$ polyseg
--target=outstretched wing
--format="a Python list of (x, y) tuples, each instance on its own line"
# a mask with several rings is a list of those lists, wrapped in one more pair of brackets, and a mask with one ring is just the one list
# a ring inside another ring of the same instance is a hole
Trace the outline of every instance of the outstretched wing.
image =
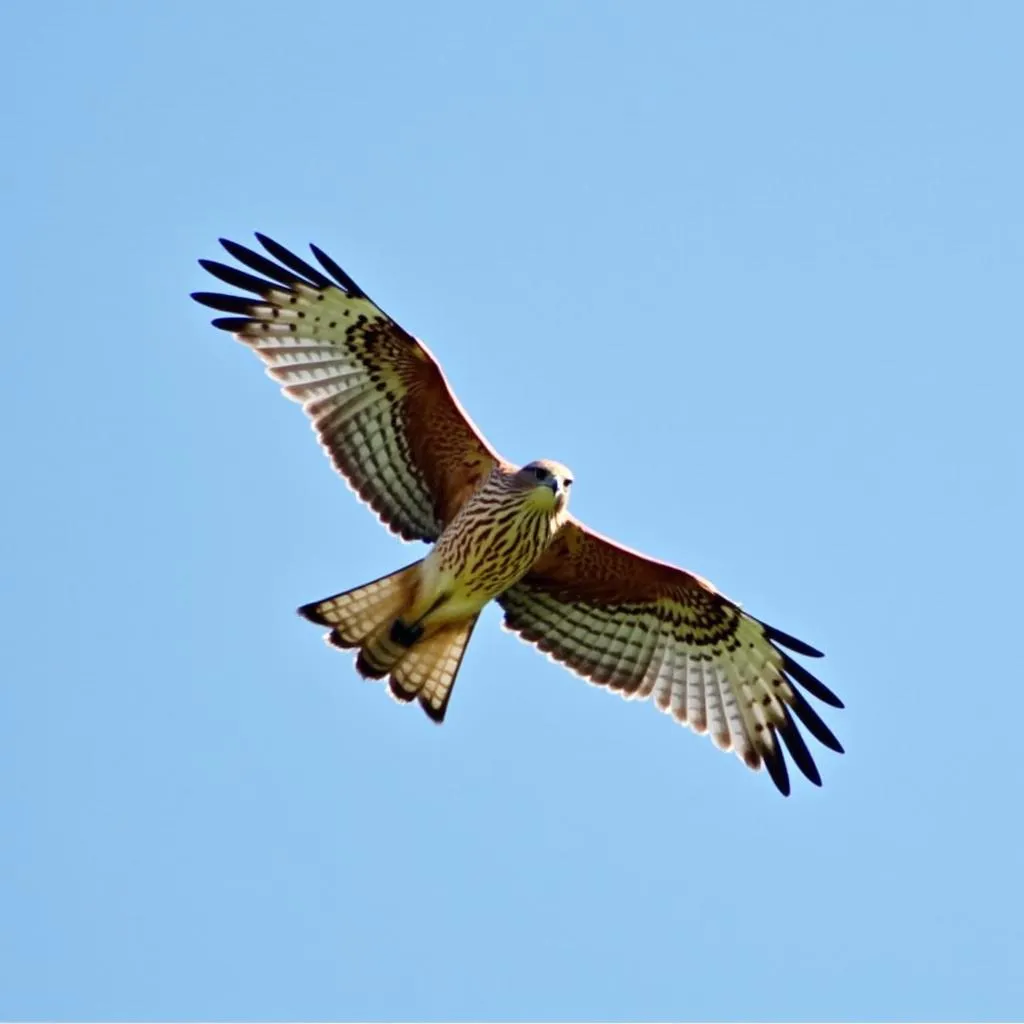
[(272, 259), (232, 241), (220, 240), (230, 255), (260, 277), (218, 262), (200, 259), (200, 264), (219, 280), (250, 295), (193, 292), (196, 302), (233, 315), (213, 320), (214, 326), (230, 332), (256, 352), (287, 396), (301, 403), (334, 466), (391, 530), (408, 540), (434, 541), (468, 496), (500, 460), (455, 399), (437, 363), (424, 346), (388, 317), (335, 262), (314, 246), (310, 248), (323, 270), (315, 268), (266, 236), (255, 235)]
[(820, 700), (837, 707), (844, 706), (836, 696), (780, 648), (809, 656), (821, 656), (817, 650), (751, 617), (697, 576), (623, 548), (570, 519), (531, 572), (497, 599), (506, 612), (504, 625), (593, 683), (607, 686), (628, 699), (653, 698), (658, 707), (698, 733), (709, 732), (720, 749), (733, 750), (752, 770), (765, 766), (779, 790), (788, 796), (790, 786), (780, 738), (805, 776), (818, 786), (822, 779), (792, 716), (829, 749), (843, 752), (837, 739), (796, 687), (797, 683)]

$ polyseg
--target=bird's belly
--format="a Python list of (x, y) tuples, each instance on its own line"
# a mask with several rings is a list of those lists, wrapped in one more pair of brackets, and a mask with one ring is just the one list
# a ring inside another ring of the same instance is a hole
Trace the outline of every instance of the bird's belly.
[(469, 531), (450, 537), (443, 535), (424, 563), (424, 590), (432, 595), (438, 605), (429, 617), (430, 622), (451, 621), (475, 614), (489, 601), (520, 580), (530, 569), (544, 549), (550, 536), (547, 531), (509, 528), (504, 530)]

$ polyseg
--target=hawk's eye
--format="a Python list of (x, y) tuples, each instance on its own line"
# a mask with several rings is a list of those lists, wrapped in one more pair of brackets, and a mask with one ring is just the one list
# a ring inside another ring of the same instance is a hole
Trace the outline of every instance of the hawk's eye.
[(564, 481), (565, 486), (568, 487), (572, 486), (573, 482), (574, 481), (570, 478), (566, 478)]
[(548, 470), (542, 467), (534, 467), (533, 472), (537, 480), (542, 481), (546, 480), (548, 478), (549, 474)]

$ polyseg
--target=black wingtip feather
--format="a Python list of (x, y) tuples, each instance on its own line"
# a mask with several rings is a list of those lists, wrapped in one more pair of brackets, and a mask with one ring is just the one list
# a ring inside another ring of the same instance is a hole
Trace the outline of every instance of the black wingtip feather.
[(248, 314), (254, 304), (251, 299), (239, 296), (227, 295), (219, 293), (199, 292), (194, 292), (190, 295), (196, 302), (213, 309), (225, 312)]
[(776, 741), (772, 748), (763, 749), (761, 753), (764, 764), (774, 784), (782, 795), (788, 797), (790, 793), (790, 782), (784, 756), (781, 749)]
[(805, 656), (819, 658), (824, 656), (823, 652), (800, 640), (766, 623), (761, 622), (767, 637), (776, 643), (794, 652)]
[(804, 667), (783, 652), (783, 669), (793, 680), (805, 689), (813, 696), (831, 706), (842, 709), (845, 705), (834, 693)]
[(236, 317), (221, 317), (214, 318), (211, 322), (214, 327), (233, 334), (240, 334), (245, 332), (253, 322), (251, 319)]
[(226, 251), (241, 263), (253, 270), (289, 288), (299, 281), (293, 273), (273, 262), (261, 254), (245, 246), (222, 237), (219, 241)]
[(819, 772), (800, 732), (793, 720), (788, 708), (783, 705), (783, 710), (786, 720), (785, 724), (776, 731), (781, 736), (794, 762), (806, 778), (815, 785), (821, 787), (822, 781)]
[(342, 286), (351, 298), (366, 298), (366, 294), (356, 283), (334, 260), (321, 250), (318, 246), (311, 244), (310, 248), (316, 258), (327, 272)]
[(235, 268), (212, 260), (200, 259), (199, 264), (212, 275), (228, 285), (263, 296), (268, 292), (277, 287), (273, 282), (251, 275)]
[(792, 710), (800, 721), (815, 738), (825, 746), (837, 753), (844, 754), (844, 749), (836, 737), (814, 710), (799, 691), (794, 690), (792, 699), (789, 703)]
[(320, 288), (331, 287), (332, 283), (322, 272), (293, 253), (282, 245), (262, 233), (256, 232), (255, 236), (262, 246), (275, 258), (286, 267), (305, 278), (309, 282)]

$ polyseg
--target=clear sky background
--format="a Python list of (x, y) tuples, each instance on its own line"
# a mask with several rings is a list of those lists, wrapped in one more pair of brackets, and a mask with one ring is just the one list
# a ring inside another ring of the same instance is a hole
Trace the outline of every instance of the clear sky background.
[[(1024, 6), (1012, 3), (200, 3), (17, 4), (4, 13), (2, 213), (5, 287), (0, 727), (0, 1016), (24, 1018), (1001, 1018), (1024, 1016), (1024, 877), (1021, 866), (1022, 281), (1024, 277)], [(386, 533), (331, 472), (300, 413), (187, 294), (211, 284), (195, 259), (218, 256), (219, 234), (247, 242), (256, 229), (297, 248), (315, 240), (440, 358), (460, 399), (499, 449), (515, 461), (554, 456), (575, 469), (574, 511), (602, 532), (705, 575), (756, 614), (827, 651), (819, 671), (848, 707), (822, 711), (849, 751), (843, 758), (815, 746), (825, 788), (796, 779), (792, 798), (655, 711), (590, 688), (500, 630), (495, 608), (476, 632), (442, 729), (364, 681), (293, 608), (376, 577), (419, 556)]]

